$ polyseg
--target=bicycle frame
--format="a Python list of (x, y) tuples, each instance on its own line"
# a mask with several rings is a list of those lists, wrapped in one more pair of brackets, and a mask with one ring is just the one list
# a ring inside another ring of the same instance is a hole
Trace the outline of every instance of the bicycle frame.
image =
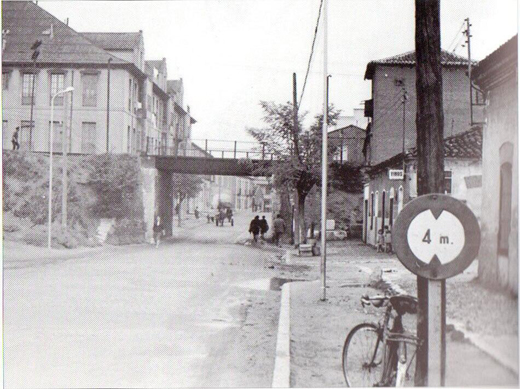
[[(415, 356), (419, 342), (418, 338), (411, 334), (407, 334), (404, 329), (402, 322), (402, 316), (397, 314), (394, 318), (391, 329), (389, 329), (389, 325), (392, 314), (392, 306), (389, 304), (386, 309), (383, 321), (379, 326), (380, 330), (379, 334), (383, 348), (383, 370), (381, 380), (379, 385), (384, 386), (390, 385), (395, 376), (395, 386), (403, 386), (406, 374)], [(416, 346), (415, 352), (409, 360), (409, 362), (405, 345), (410, 344)], [(379, 346), (379, 341), (372, 358), (372, 364), (374, 362)]]

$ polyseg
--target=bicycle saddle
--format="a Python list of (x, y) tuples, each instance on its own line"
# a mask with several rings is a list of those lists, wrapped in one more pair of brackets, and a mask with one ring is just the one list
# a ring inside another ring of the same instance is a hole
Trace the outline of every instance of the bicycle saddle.
[(416, 314), (418, 307), (418, 302), (417, 298), (409, 295), (399, 295), (390, 297), (389, 301), (393, 308), (394, 308), (398, 315), (403, 315), (407, 313), (410, 314)]

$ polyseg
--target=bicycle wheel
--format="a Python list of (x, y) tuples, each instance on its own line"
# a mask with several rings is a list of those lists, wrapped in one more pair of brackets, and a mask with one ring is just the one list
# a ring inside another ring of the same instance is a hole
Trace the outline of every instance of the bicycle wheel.
[(373, 387), (381, 381), (383, 370), (383, 345), (379, 330), (376, 325), (369, 323), (362, 323), (353, 328), (349, 333), (344, 344), (342, 361), (343, 371), (347, 386), (352, 387)]

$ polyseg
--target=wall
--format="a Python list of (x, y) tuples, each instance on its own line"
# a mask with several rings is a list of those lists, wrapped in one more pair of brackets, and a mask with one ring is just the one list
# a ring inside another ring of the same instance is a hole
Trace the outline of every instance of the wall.
[[(483, 169), (482, 208), (487, 211), (482, 215), (481, 232), (481, 246), (479, 256), (479, 277), (485, 282), (491, 285), (500, 285), (505, 287), (514, 294), (518, 296), (518, 143), (518, 89), (517, 78), (513, 77), (505, 83), (489, 92), (486, 110), (487, 123), (484, 127), (483, 136)], [(498, 234), (499, 228), (500, 184), (501, 148), (507, 143), (511, 143), (513, 151), (511, 156), (512, 168), (512, 198), (511, 211), (513, 216), (511, 222), (511, 230), (509, 236), (509, 256), (503, 257), (498, 255)]]
[[(416, 141), (416, 103), (415, 68), (411, 67), (385, 66), (377, 65), (372, 82), (372, 96), (374, 103), (374, 113), (370, 154), (371, 158), (371, 164), (374, 165), (402, 152), (403, 115), (402, 94), (402, 87), (406, 89), (408, 96), (405, 108), (405, 148), (415, 147)], [(470, 126), (469, 81), (466, 75), (466, 68), (451, 68), (444, 67), (443, 71), (444, 133), (446, 137), (468, 130)], [(396, 80), (402, 81), (403, 85), (396, 85)]]

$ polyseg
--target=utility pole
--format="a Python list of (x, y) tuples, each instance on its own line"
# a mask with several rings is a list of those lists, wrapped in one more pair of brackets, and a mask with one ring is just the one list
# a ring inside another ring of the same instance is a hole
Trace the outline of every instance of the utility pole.
[[(297, 211), (293, 213), (295, 218), (293, 218), (294, 224), (293, 228), (294, 230), (294, 247), (296, 248), (300, 246), (301, 240), (300, 215), (300, 211), (299, 196), (296, 187), (293, 194), (294, 200), (294, 207)], [(296, 146), (297, 139), (298, 135), (298, 116), (297, 93), (297, 84), (296, 73), (293, 73), (293, 138)], [(297, 152), (296, 147), (292, 147), (293, 153), (292, 158), (295, 159), (296, 157), (295, 153)]]
[[(442, 78), (440, 32), (440, 0), (415, 0), (416, 22), (415, 31), (417, 108), (416, 119), (417, 143), (417, 187), (419, 196), (431, 193), (443, 193), (444, 179), (443, 107), (442, 92)], [(436, 382), (437, 378), (428, 380), (428, 364), (430, 347), (439, 348), (440, 344), (428, 345), (428, 309), (430, 293), (430, 284), (427, 279), (417, 276), (418, 308), (417, 333), (422, 342), (418, 348), (415, 381), (415, 386), (443, 386), (445, 382)], [(445, 296), (445, 281), (441, 281), (440, 288), (432, 292)], [(441, 306), (441, 315), (445, 315), (445, 306)], [(439, 352), (444, 355), (445, 361), (445, 349)], [(445, 298), (440, 299), (445, 303)]]
[(110, 116), (110, 74), (112, 57), (108, 59), (107, 70), (107, 107), (106, 118), (107, 116), (106, 123), (106, 152), (109, 153), (109, 138)]
[(321, 285), (322, 293), (321, 300), (326, 301), (326, 226), (327, 212), (328, 156), (328, 72), (327, 68), (328, 30), (328, 0), (323, 0), (323, 32), (324, 44), (323, 48), (324, 56), (324, 65), (323, 72), (324, 90), (322, 140), (322, 161), (321, 204), (321, 262)]
[(467, 38), (466, 42), (468, 51), (468, 74), (470, 89), (470, 126), (473, 125), (473, 96), (472, 73), (471, 51), (470, 40), (471, 36), (470, 32), (470, 28), (471, 26), (469, 17), (465, 19), (466, 23), (466, 29), (464, 32)]
[(67, 225), (67, 207), (68, 185), (68, 179), (67, 175), (68, 167), (68, 159), (67, 155), (68, 147), (68, 140), (69, 118), (70, 113), (68, 108), (69, 106), (69, 95), (65, 94), (63, 97), (64, 102), (63, 111), (64, 115), (63, 119), (62, 134), (62, 230), (65, 232)]
[(403, 119), (402, 140), (402, 144), (403, 164), (402, 162), (403, 168), (402, 166), (403, 171), (403, 175), (404, 177), (405, 167), (405, 161), (406, 157), (405, 152), (405, 142), (406, 120), (405, 122), (406, 116), (405, 117), (406, 111), (406, 102), (408, 98), (406, 89), (404, 87), (403, 90), (402, 102), (403, 106)]

